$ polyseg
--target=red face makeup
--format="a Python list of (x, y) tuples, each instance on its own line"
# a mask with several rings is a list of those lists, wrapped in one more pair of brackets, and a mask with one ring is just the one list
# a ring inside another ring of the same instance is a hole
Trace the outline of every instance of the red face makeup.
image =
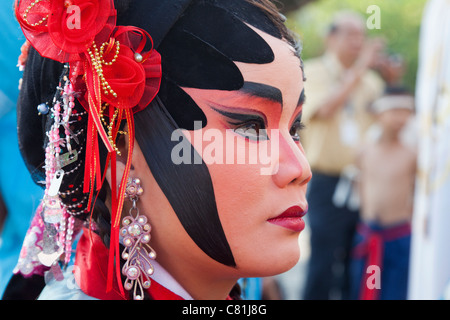
[[(299, 259), (298, 235), (304, 228), (303, 216), (307, 213), (306, 192), (306, 185), (312, 175), (300, 143), (301, 113), (303, 94), (303, 77), (299, 60), (287, 43), (259, 32), (271, 46), (275, 54), (275, 61), (269, 64), (259, 65), (237, 63), (244, 78), (244, 87), (238, 91), (207, 90), (184, 88), (205, 114), (208, 122), (202, 129), (184, 132), (199, 154), (204, 154), (214, 139), (206, 141), (200, 137), (211, 136), (221, 139), (223, 162), (207, 164), (212, 179), (220, 220), (235, 260), (239, 272), (253, 276), (274, 274), (289, 270)], [(249, 161), (249, 153), (258, 152), (265, 147), (270, 161), (253, 163)], [(233, 146), (234, 157), (232, 163), (226, 161), (226, 154), (232, 151), (226, 147)], [(270, 266), (266, 264), (269, 257), (271, 262)]]

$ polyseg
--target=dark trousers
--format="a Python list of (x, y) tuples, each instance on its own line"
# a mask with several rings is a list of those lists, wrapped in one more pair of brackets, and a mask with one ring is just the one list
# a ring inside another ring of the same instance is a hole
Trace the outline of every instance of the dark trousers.
[(346, 207), (337, 207), (333, 204), (332, 199), (339, 177), (321, 174), (317, 172), (313, 172), (313, 177), (308, 186), (308, 192), (307, 196), (308, 200), (309, 208), (306, 221), (310, 228), (311, 238), (310, 237), (311, 252), (308, 264), (303, 299), (310, 300), (349, 299), (349, 261), (352, 242), (359, 213)]
[[(351, 299), (361, 299), (366, 288), (366, 281), (368, 261), (370, 261), (380, 268), (381, 280), (380, 286), (378, 292), (374, 295), (374, 299), (385, 300), (407, 300), (407, 294), (409, 266), (411, 235), (411, 228), (409, 223), (400, 224), (388, 227), (382, 226), (375, 223), (362, 223), (357, 226), (357, 231), (354, 236), (350, 267), (351, 291)], [(379, 261), (371, 259), (369, 255), (374, 254), (369, 250), (375, 250), (382, 253)], [(375, 235), (378, 239), (374, 247), (369, 247), (369, 243)]]

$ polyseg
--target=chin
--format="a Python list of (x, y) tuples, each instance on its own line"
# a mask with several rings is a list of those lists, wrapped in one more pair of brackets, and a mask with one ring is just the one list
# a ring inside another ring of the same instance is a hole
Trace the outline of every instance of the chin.
[(267, 251), (270, 251), (270, 258), (267, 259), (272, 265), (272, 274), (278, 274), (283, 273), (289, 270), (295, 266), (298, 262), (300, 258), (301, 254), (301, 250), (299, 240), (300, 233), (293, 233), (289, 232), (286, 236), (285, 230), (281, 227), (282, 235), (278, 234), (274, 237), (273, 241), (270, 241), (271, 245), (267, 244)]
[(296, 250), (292, 250), (292, 252), (284, 255), (283, 256), (279, 258), (278, 263), (274, 264), (273, 273), (273, 275), (275, 275), (283, 273), (288, 271), (294, 267), (299, 261), (300, 257), (300, 248), (297, 246)]
[[(244, 255), (244, 258), (240, 259), (241, 262), (237, 261), (237, 270), (244, 273), (243, 277), (263, 277), (274, 276), (288, 271), (294, 267), (298, 262), (300, 258), (300, 249), (298, 239), (288, 244), (284, 241), (283, 244), (273, 245), (267, 245), (265, 250), (263, 249), (256, 249), (252, 250), (253, 254)], [(254, 255), (256, 251), (259, 255)]]

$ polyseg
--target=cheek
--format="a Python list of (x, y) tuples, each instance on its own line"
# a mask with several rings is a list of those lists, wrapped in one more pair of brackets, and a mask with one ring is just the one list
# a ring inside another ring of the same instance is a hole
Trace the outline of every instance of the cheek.
[(212, 165), (208, 166), (211, 174), (220, 219), (228, 239), (234, 239), (234, 235), (239, 234), (243, 231), (247, 234), (265, 222), (271, 210), (265, 206), (266, 193), (270, 184), (268, 176), (263, 176), (259, 174), (259, 168), (254, 165), (242, 164), (224, 164), (222, 165)]
[[(261, 175), (261, 169), (268, 166), (261, 164), (249, 164), (249, 152), (259, 144), (239, 137), (229, 135), (224, 137), (224, 145), (231, 145), (241, 143), (240, 147), (235, 145), (234, 153), (227, 147), (223, 153), (234, 154), (233, 163), (213, 164), (208, 165), (213, 184), (219, 216), (238, 268), (241, 272), (250, 276), (261, 275), (271, 275), (286, 271), (296, 263), (299, 257), (298, 234), (294, 234), (271, 224), (266, 220), (279, 211), (280, 203), (276, 200), (280, 194), (273, 182), (272, 175)], [(266, 263), (269, 256), (274, 257), (277, 261), (269, 266)], [(269, 142), (259, 142), (260, 145)]]
[[(269, 141), (262, 141), (258, 142), (246, 139), (230, 130), (226, 130), (227, 126), (222, 120), (206, 108), (205, 113), (209, 122), (203, 129), (183, 132), (207, 165), (213, 184), (216, 203), (221, 224), (237, 265), (237, 271), (240, 276), (265, 276), (277, 274), (286, 271), (295, 265), (299, 257), (298, 234), (272, 224), (267, 221), (283, 208), (282, 199), (286, 199), (287, 195), (274, 184), (273, 176), (267, 173), (272, 172), (276, 162), (272, 157), (276, 157)], [(270, 265), (266, 264), (269, 258), (271, 261)]]
[(187, 136), (208, 167), (214, 188), (215, 197), (220, 219), (228, 239), (233, 239), (232, 232), (238, 233), (243, 228), (260, 223), (262, 218), (258, 219), (256, 215), (267, 216), (269, 208), (264, 208), (264, 200), (272, 183), (271, 175), (261, 175), (262, 168), (266, 168), (270, 165), (261, 163), (258, 153), (261, 145), (268, 142), (258, 142), (247, 140), (230, 130), (220, 129), (221, 125), (210, 121), (207, 126), (201, 130), (187, 132)]

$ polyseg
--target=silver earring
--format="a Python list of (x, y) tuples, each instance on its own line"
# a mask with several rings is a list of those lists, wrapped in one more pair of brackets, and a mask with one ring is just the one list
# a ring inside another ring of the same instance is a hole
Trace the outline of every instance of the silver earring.
[(136, 204), (139, 198), (143, 194), (143, 190), (140, 184), (140, 179), (135, 179), (129, 178), (127, 184), (125, 192), (125, 197), (132, 201), (132, 206), (129, 211), (129, 215), (123, 218), (120, 233), (123, 238), (123, 244), (125, 248), (122, 253), (122, 258), (126, 261), (122, 269), (122, 274), (127, 277), (124, 283), (124, 288), (129, 291), (132, 291), (134, 300), (142, 300), (144, 295), (144, 289), (150, 288), (151, 282), (150, 277), (154, 271), (151, 261), (156, 259), (156, 253), (149, 244), (151, 227), (146, 216), (139, 214), (139, 210)]

